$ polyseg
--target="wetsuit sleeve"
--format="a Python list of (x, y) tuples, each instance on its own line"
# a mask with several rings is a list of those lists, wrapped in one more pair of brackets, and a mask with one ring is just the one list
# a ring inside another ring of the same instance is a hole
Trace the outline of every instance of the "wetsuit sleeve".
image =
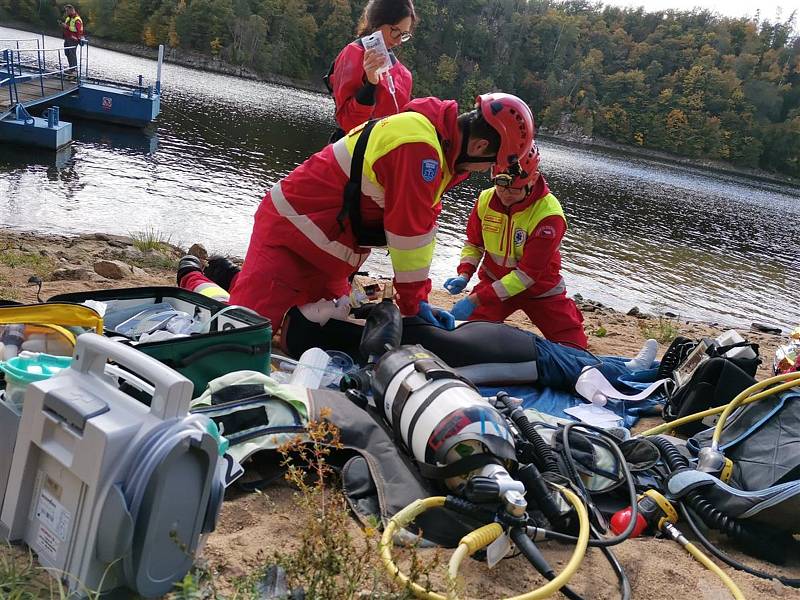
[(363, 64), (364, 49), (355, 44), (348, 44), (340, 53), (335, 62), (332, 79), (333, 94), (336, 106), (336, 120), (339, 126), (346, 132), (371, 118), (375, 105), (375, 86), (366, 80)]
[(566, 222), (561, 216), (551, 216), (541, 220), (526, 242), (523, 254), (515, 269), (497, 281), (481, 290), (478, 294), (479, 301), (483, 305), (507, 300), (534, 285), (547, 268), (554, 254), (558, 250), (566, 229)]
[(482, 234), (482, 225), (478, 211), (478, 202), (476, 200), (467, 223), (466, 234), (466, 240), (461, 252), (460, 263), (457, 269), (458, 274), (471, 278), (477, 269), (484, 254), (484, 244)]
[(435, 246), (435, 237), (440, 203), (436, 202), (437, 192), (442, 180), (442, 170), (437, 151), (430, 145), (422, 142), (403, 144), (382, 157), (373, 165), (373, 169), (384, 190), (384, 225), (389, 253), (394, 271), (395, 288), (398, 295), (398, 305), (403, 316), (412, 316), (418, 314), (420, 301), (426, 301), (431, 288), (429, 273)]

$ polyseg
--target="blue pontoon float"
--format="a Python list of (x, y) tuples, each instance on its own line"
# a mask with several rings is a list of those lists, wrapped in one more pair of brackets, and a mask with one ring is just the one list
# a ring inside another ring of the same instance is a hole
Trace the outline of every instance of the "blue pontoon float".
[[(0, 40), (0, 141), (36, 146), (55, 150), (72, 142), (72, 123), (60, 120), (61, 111), (86, 118), (141, 128), (152, 122), (160, 112), (161, 74), (164, 47), (159, 45), (156, 81), (154, 86), (144, 86), (140, 74), (138, 84), (128, 84), (92, 78), (88, 76), (88, 44), (84, 42), (79, 47), (77, 67), (68, 67), (62, 48), (47, 49), (39, 39)], [(28, 109), (48, 105), (40, 117), (32, 116)]]

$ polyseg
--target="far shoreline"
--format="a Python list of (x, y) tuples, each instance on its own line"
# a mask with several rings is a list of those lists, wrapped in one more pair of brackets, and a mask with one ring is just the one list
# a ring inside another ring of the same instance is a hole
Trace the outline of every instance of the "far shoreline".
[[(669, 166), (687, 167), (720, 175), (732, 175), (746, 179), (795, 188), (800, 198), (800, 179), (759, 169), (751, 169), (716, 160), (690, 158), (655, 149), (632, 146), (597, 137), (567, 135), (541, 128), (537, 135), (541, 139), (555, 141), (567, 146), (596, 150), (611, 150), (628, 156), (650, 160)], [(308, 80), (301, 80), (273, 74), (262, 74), (247, 68), (220, 60), (210, 55), (197, 52), (165, 47), (164, 62), (196, 70), (226, 75), (245, 80), (258, 81), (329, 96), (320, 76), (319, 83)], [(92, 46), (152, 60), (157, 60), (159, 50), (142, 45), (91, 36), (88, 41)], [(30, 32), (26, 23), (11, 22), (0, 25), (40, 36), (43, 32)], [(44, 34), (58, 38), (58, 31), (48, 30)]]

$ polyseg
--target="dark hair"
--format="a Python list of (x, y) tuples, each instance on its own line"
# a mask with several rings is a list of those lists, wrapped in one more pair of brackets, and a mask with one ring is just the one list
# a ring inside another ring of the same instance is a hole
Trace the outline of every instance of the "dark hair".
[(488, 141), (487, 152), (496, 154), (499, 150), (501, 142), (501, 138), (499, 133), (494, 128), (489, 125), (478, 110), (473, 110), (459, 116), (458, 120), (462, 128), (462, 134), (466, 137), (472, 137), (484, 139)]
[(411, 17), (413, 25), (417, 22), (417, 18), (412, 0), (369, 0), (362, 13), (357, 30), (357, 35), (362, 36), (373, 32), (383, 25), (393, 25), (407, 17)]

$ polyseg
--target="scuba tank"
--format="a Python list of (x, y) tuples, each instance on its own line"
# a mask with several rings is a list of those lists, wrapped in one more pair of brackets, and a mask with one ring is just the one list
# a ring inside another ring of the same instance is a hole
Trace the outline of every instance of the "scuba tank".
[(385, 353), (377, 364), (372, 378), (371, 385), (377, 409), (394, 434), (396, 443), (402, 444), (417, 463), (422, 475), (430, 479), (444, 480), (446, 486), (457, 493), (463, 490), (469, 478), (489, 464), (505, 465), (516, 460), (513, 436), (505, 418), (483, 398), (470, 382), (460, 376), (436, 356), (418, 345), (400, 347)]

